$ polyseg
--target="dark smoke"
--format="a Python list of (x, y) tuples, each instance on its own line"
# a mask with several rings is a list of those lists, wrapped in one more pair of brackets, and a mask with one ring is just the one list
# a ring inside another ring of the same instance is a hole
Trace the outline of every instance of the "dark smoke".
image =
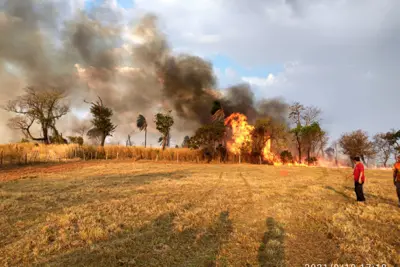
[[(280, 120), (286, 120), (287, 105), (280, 99), (264, 100), (257, 104), (251, 88), (244, 83), (224, 90), (224, 94), (216, 89), (216, 78), (211, 63), (199, 57), (191, 55), (176, 55), (172, 53), (165, 36), (157, 27), (157, 17), (151, 14), (144, 16), (131, 30), (139, 40), (134, 44), (128, 45), (123, 33), (122, 23), (117, 22), (118, 15), (111, 12), (93, 14), (71, 9), (69, 20), (64, 20), (56, 14), (67, 7), (61, 2), (26, 0), (0, 0), (0, 95), (2, 100), (6, 101), (21, 93), (24, 86), (31, 85), (41, 89), (50, 86), (61, 88), (67, 91), (72, 108), (88, 110), (89, 106), (82, 100), (94, 101), (99, 95), (105, 103), (112, 108), (116, 114), (114, 119), (122, 138), (134, 128), (136, 116), (140, 113), (146, 116), (151, 127), (154, 113), (161, 108), (171, 108), (176, 116), (176, 130), (189, 132), (201, 124), (210, 122), (210, 113), (213, 101), (219, 100), (227, 115), (238, 111), (248, 116), (250, 121), (254, 121), (257, 117), (268, 115)], [(60, 120), (59, 127), (63, 130), (67, 131), (73, 128), (70, 123), (76, 124), (76, 118), (72, 114), (68, 119)], [(1, 111), (2, 134), (12, 133), (4, 129), (9, 115)]]
[(281, 98), (274, 98), (272, 99), (264, 99), (260, 100), (257, 104), (257, 108), (258, 116), (261, 117), (268, 116), (278, 121), (282, 122), (286, 122), (288, 115), (289, 109), (289, 105)]

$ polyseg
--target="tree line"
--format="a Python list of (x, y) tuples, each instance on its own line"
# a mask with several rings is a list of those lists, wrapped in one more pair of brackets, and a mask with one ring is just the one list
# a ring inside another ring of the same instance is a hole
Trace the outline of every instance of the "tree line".
[[(255, 119), (251, 133), (251, 142), (244, 142), (240, 149), (242, 153), (257, 158), (262, 154), (262, 150), (268, 141), (272, 144), (270, 149), (280, 156), (281, 161), (286, 162), (295, 161), (300, 162), (304, 161), (310, 164), (315, 163), (320, 156), (327, 158), (332, 161), (337, 160), (338, 151), (349, 156), (360, 156), (364, 163), (369, 159), (378, 158), (385, 167), (392, 156), (400, 153), (400, 130), (392, 130), (374, 135), (371, 139), (365, 131), (359, 130), (343, 134), (333, 145), (328, 147), (328, 135), (321, 125), (321, 109), (314, 106), (305, 106), (298, 101), (289, 106), (287, 121), (279, 120), (271, 116), (263, 116)], [(68, 136), (66, 140), (56, 127), (56, 122), (69, 112), (70, 108), (65, 101), (66, 96), (65, 92), (56, 88), (40, 89), (31, 86), (26, 88), (24, 94), (8, 102), (4, 109), (16, 115), (8, 121), (8, 126), (13, 129), (20, 130), (24, 137), (23, 140), (41, 142), (45, 144), (74, 143), (82, 145), (84, 135), (99, 142), (100, 146), (104, 146), (106, 138), (112, 136), (118, 126), (112, 122), (113, 110), (105, 105), (100, 97), (94, 102), (84, 102), (90, 105), (90, 112), (92, 116), (89, 127), (82, 126), (77, 128), (78, 136)], [(200, 126), (192, 136), (185, 136), (181, 146), (193, 149), (204, 149), (215, 153), (219, 147), (225, 146), (231, 135), (230, 129), (224, 124), (225, 116), (223, 107), (219, 101), (214, 101), (210, 106), (210, 123)], [(163, 149), (170, 146), (171, 134), (171, 129), (174, 123), (172, 111), (155, 113), (154, 122), (160, 134), (158, 141)], [(144, 144), (146, 148), (148, 121), (143, 115), (139, 114), (136, 121), (136, 125), (139, 130), (144, 132)], [(34, 124), (38, 124), (40, 131), (40, 136), (36, 136), (31, 132)]]
[[(30, 140), (44, 143), (45, 144), (65, 144), (69, 142), (81, 145), (83, 144), (83, 136), (86, 134), (88, 138), (99, 142), (100, 146), (104, 146), (106, 138), (113, 135), (117, 127), (112, 121), (113, 111), (112, 109), (104, 105), (103, 101), (99, 96), (97, 102), (84, 102), (90, 105), (90, 111), (92, 118), (90, 122), (91, 126), (88, 128), (84, 125), (79, 125), (75, 131), (79, 133), (79, 136), (67, 136), (68, 140), (59, 132), (55, 123), (70, 111), (70, 107), (64, 101), (67, 96), (64, 91), (56, 88), (49, 88), (45, 90), (39, 90), (34, 87), (27, 87), (24, 94), (8, 102), (3, 108), (7, 111), (11, 112), (15, 114), (8, 122), (8, 126), (12, 129), (21, 131), (24, 137), (22, 141), (26, 142)], [(161, 134), (159, 141), (163, 149), (169, 144), (170, 136), (170, 131), (174, 121), (170, 111), (156, 114), (154, 120), (157, 129)], [(147, 136), (147, 122), (143, 115), (139, 115), (137, 122), (137, 126), (140, 130), (144, 130)], [(40, 127), (40, 136), (35, 136), (32, 132), (32, 127), (36, 123)]]

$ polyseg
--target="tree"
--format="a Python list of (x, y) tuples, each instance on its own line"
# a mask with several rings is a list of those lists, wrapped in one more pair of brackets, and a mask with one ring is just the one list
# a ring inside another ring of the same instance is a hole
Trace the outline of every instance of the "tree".
[(374, 148), (374, 144), (370, 141), (367, 133), (361, 130), (357, 130), (352, 132), (343, 134), (339, 140), (339, 145), (342, 149), (343, 153), (351, 157), (360, 156), (365, 165), (366, 163), (365, 158), (374, 156), (375, 153)]
[(318, 122), (313, 122), (312, 124), (304, 126), (301, 127), (301, 136), (303, 143), (304, 146), (307, 152), (307, 159), (310, 163), (311, 157), (311, 152), (314, 152), (316, 147), (320, 144), (321, 140), (322, 142), (325, 135), (325, 133), (321, 128)]
[(390, 143), (391, 137), (391, 135), (387, 133), (377, 133), (373, 138), (373, 142), (376, 153), (377, 151), (377, 156), (382, 159), (382, 162), (385, 168), (387, 166), (387, 162), (392, 154), (396, 151), (395, 150), (391, 142)]
[(183, 142), (182, 143), (182, 147), (187, 148), (189, 146), (189, 142), (190, 138), (189, 136), (185, 136)]
[(162, 147), (163, 151), (164, 150), (166, 146), (170, 136), (170, 132), (171, 128), (174, 123), (174, 119), (171, 115), (171, 111), (167, 112), (169, 113), (156, 113), (154, 121), (156, 125), (156, 129), (163, 135), (159, 138), (159, 143), (161, 143)]
[(311, 125), (314, 122), (320, 122), (320, 116), (322, 112), (320, 109), (314, 106), (310, 106), (306, 107), (303, 107), (305, 108), (300, 110), (300, 114), (305, 126)]
[(144, 131), (145, 133), (145, 141), (144, 145), (146, 149), (147, 137), (147, 122), (145, 117), (141, 114), (139, 114), (137, 120), (136, 124), (140, 131)]
[(126, 146), (129, 147), (127, 146), (132, 146), (131, 136), (132, 135), (128, 134), (126, 142)]
[(305, 110), (306, 110), (304, 106), (298, 102), (294, 102), (289, 108), (289, 118), (291, 121), (293, 123), (298, 126), (299, 124), (300, 126), (303, 124), (302, 121), (304, 114), (303, 114)]
[(305, 108), (303, 105), (298, 102), (294, 102), (289, 108), (289, 119), (290, 119), (292, 123), (296, 125), (296, 127), (291, 129), (290, 133), (294, 135), (298, 152), (299, 157), (299, 161), (301, 164), (302, 156), (302, 148), (303, 150), (302, 143), (302, 115)]
[(286, 126), (282, 123), (266, 115), (265, 117), (257, 119), (252, 132), (252, 138), (253, 144), (252, 151), (254, 155), (260, 155), (262, 150), (265, 146), (267, 141), (270, 139), (275, 142), (278, 143), (286, 138)]
[(302, 158), (302, 154), (304, 150), (307, 154), (307, 158), (309, 162), (311, 158), (311, 153), (314, 153), (317, 148), (318, 153), (323, 150), (327, 143), (328, 139), (325, 131), (322, 130), (319, 123), (320, 119), (321, 111), (318, 107), (310, 106), (306, 107), (298, 102), (294, 102), (289, 108), (289, 118), (290, 122), (296, 126), (289, 131), (294, 135), (294, 138), (299, 156), (299, 161), (301, 164)]
[(291, 163), (293, 161), (293, 157), (290, 151), (286, 150), (285, 150), (280, 153), (280, 158), (283, 164)]
[(77, 144), (81, 146), (82, 146), (84, 142), (83, 137), (79, 136), (68, 136), (67, 138), (69, 139), (70, 143)]
[(93, 142), (91, 143), (97, 145), (101, 144), (102, 138), (102, 132), (95, 128), (91, 128), (87, 133), (88, 138)]
[[(97, 102), (90, 102), (91, 106), (90, 111), (93, 117), (91, 121), (93, 127), (87, 134), (89, 138), (93, 138), (97, 137), (100, 138), (100, 145), (104, 147), (105, 140), (108, 136), (112, 136), (112, 134), (115, 130), (117, 126), (111, 122), (111, 118), (113, 114), (112, 110), (104, 105), (102, 100), (99, 96)], [(86, 100), (85, 103), (89, 103)]]
[(302, 139), (303, 127), (300, 125), (296, 125), (298, 126), (290, 130), (290, 133), (294, 134), (296, 142), (296, 145), (298, 153), (299, 159), (299, 163), (301, 163), (302, 159), (303, 142), (302, 141), (303, 137)]
[(333, 160), (335, 156), (335, 149), (331, 147), (329, 147), (325, 150), (325, 154), (327, 155), (329, 161), (333, 161)]
[(204, 125), (198, 128), (195, 133), (189, 140), (188, 144), (190, 148), (195, 148), (206, 147), (214, 149), (216, 143), (222, 141), (220, 140), (224, 137), (225, 131), (225, 127), (223, 123), (212, 123), (214, 124), (210, 124)]
[(395, 152), (395, 153), (400, 154), (400, 130), (398, 131), (397, 131), (393, 129), (390, 132), (386, 133), (385, 138), (386, 139), (387, 139), (390, 145), (394, 148)]
[[(17, 114), (17, 116), (9, 120), (8, 126), (13, 129), (21, 130), (24, 136), (35, 141), (42, 141), (46, 144), (50, 143), (49, 129), (53, 131), (53, 140), (64, 140), (57, 130), (55, 125), (57, 120), (58, 120), (69, 112), (69, 106), (62, 102), (66, 96), (63, 90), (55, 88), (38, 89), (32, 86), (29, 87), (25, 88), (25, 94), (12, 101), (9, 101), (7, 105), (4, 109)], [(42, 137), (32, 137), (31, 128), (35, 122), (40, 125), (41, 129)]]
[(82, 120), (84, 121), (79, 121), (75, 123), (74, 127), (72, 129), (73, 132), (77, 134), (83, 138), (87, 133), (90, 128), (90, 121), (86, 120)]

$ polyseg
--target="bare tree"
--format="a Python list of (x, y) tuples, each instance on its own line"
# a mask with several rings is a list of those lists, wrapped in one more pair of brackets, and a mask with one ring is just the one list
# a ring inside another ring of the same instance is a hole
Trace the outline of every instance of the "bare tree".
[(293, 123), (298, 126), (301, 126), (302, 124), (303, 112), (305, 111), (305, 107), (301, 104), (298, 102), (294, 102), (289, 108), (289, 118), (291, 121)]
[(320, 118), (320, 117), (322, 113), (321, 109), (318, 108), (314, 106), (306, 106), (300, 113), (301, 117), (304, 122), (305, 126), (311, 125), (313, 122), (317, 122), (319, 123), (321, 119)]
[[(50, 143), (49, 129), (53, 131), (53, 139), (55, 140), (61, 137), (55, 125), (57, 120), (69, 112), (69, 106), (62, 102), (66, 96), (63, 90), (55, 88), (38, 89), (32, 86), (29, 87), (25, 88), (25, 94), (16, 98), (15, 100), (9, 101), (7, 105), (4, 109), (17, 114), (17, 116), (11, 119), (8, 124), (12, 129), (20, 129), (25, 136), (36, 141), (42, 141), (46, 144)], [(31, 127), (35, 122), (41, 125), (41, 129), (42, 137), (34, 137), (31, 132)]]
[(73, 127), (72, 131), (77, 134), (83, 138), (87, 133), (90, 128), (90, 121), (84, 120), (85, 121), (80, 121)]

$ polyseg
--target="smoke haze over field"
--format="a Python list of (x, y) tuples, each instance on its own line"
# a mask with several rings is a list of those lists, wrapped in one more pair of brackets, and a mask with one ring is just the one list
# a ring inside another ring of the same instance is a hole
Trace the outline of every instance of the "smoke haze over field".
[[(115, 139), (123, 142), (128, 134), (135, 129), (136, 118), (139, 112), (145, 115), (150, 125), (150, 138), (158, 135), (152, 124), (154, 113), (163, 108), (172, 109), (176, 119), (172, 135), (181, 135), (178, 141), (200, 124), (209, 122), (211, 106), (214, 100), (220, 100), (226, 113), (239, 112), (246, 114), (252, 120), (259, 114), (268, 115), (283, 120), (287, 111), (287, 106), (282, 99), (255, 101), (251, 88), (244, 83), (225, 89), (223, 94), (215, 88), (217, 83), (212, 64), (197, 56), (186, 54), (176, 55), (172, 53), (166, 38), (157, 26), (157, 17), (151, 14), (145, 15), (127, 32), (123, 22), (114, 21), (119, 17), (110, 10), (105, 13), (85, 13), (78, 9), (70, 10), (72, 15), (68, 20), (60, 19), (56, 11), (64, 8), (61, 2), (25, 0), (2, 0), (0, 7), (0, 66), (0, 96), (3, 103), (23, 93), (23, 88), (29, 84), (40, 88), (55, 87), (64, 89), (68, 94), (68, 100), (73, 110), (88, 111), (90, 107), (82, 100), (93, 101), (99, 96), (103, 99), (104, 103), (114, 110), (114, 120), (117, 127)], [(0, 110), (0, 132), (3, 142), (11, 141), (14, 133), (5, 126), (11, 114)], [(60, 119), (57, 125), (64, 134), (71, 134), (71, 129), (78, 123), (78, 118), (72, 113)]]

